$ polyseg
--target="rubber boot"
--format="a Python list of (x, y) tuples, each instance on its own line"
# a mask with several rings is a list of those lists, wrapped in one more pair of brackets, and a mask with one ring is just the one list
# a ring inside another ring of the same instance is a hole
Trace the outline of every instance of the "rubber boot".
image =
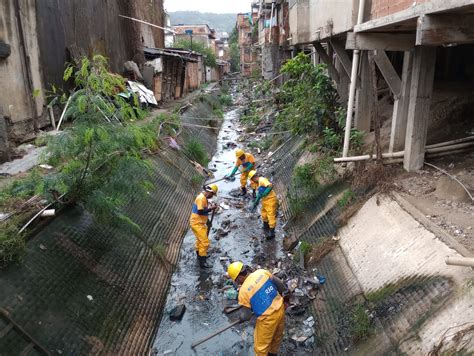
[(199, 256), (199, 262), (200, 268), (204, 269), (208, 269), (213, 267), (207, 263), (207, 256)]
[(275, 353), (269, 353), (266, 355), (271, 356), (277, 356), (277, 354)]
[(270, 232), (270, 228), (268, 222), (263, 222), (263, 225), (264, 237), (268, 239), (269, 234)]
[(245, 187), (241, 187), (240, 190), (241, 190), (240, 194), (241, 196), (245, 196), (247, 193), (247, 188)]
[(271, 240), (275, 238), (275, 228), (270, 228), (269, 231), (269, 233), (267, 237), (267, 240)]

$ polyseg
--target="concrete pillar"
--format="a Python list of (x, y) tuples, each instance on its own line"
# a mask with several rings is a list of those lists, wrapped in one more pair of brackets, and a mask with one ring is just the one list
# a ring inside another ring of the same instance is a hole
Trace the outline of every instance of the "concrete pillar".
[(356, 129), (367, 132), (370, 132), (371, 122), (371, 115), (374, 105), (374, 99), (375, 95), (373, 91), (373, 87), (371, 82), (367, 51), (362, 51), (360, 62), (360, 87), (356, 93), (356, 105), (354, 125)]
[(414, 52), (413, 65), (410, 92), (410, 99), (408, 111), (407, 126), (405, 144), (404, 167), (409, 172), (418, 170), (422, 168), (424, 162), (425, 148), (427, 137), (427, 132), (429, 121), (430, 107), (433, 88), (436, 58), (436, 47), (416, 46)]
[(404, 149), (405, 143), (406, 132), (410, 93), (413, 59), (413, 54), (410, 50), (404, 53), (402, 77), (401, 80), (401, 88), (400, 95), (395, 98), (392, 120), (391, 135), (390, 139), (389, 152), (399, 151)]

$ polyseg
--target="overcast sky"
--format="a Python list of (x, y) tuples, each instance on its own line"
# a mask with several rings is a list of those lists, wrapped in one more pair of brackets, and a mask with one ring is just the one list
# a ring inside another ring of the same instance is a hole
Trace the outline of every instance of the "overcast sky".
[(198, 11), (202, 12), (223, 13), (230, 13), (249, 12), (250, 8), (251, 0), (165, 0), (165, 9), (170, 12), (177, 11)]

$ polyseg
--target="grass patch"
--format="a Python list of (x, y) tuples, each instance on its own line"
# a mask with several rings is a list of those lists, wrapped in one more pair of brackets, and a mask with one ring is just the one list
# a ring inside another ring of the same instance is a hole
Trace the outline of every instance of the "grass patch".
[(350, 329), (351, 335), (355, 343), (366, 339), (371, 336), (374, 330), (373, 320), (369, 315), (366, 309), (364, 304), (356, 304), (350, 312)]
[(203, 180), (203, 177), (200, 175), (197, 174), (193, 175), (191, 179), (191, 183), (193, 187), (197, 187), (200, 186)]
[(25, 243), (25, 238), (24, 234), (19, 234), (19, 228), (18, 226), (19, 222), (15, 220), (11, 220), (0, 224), (0, 268), (5, 266), (12, 262), (18, 261), (24, 253)]
[(191, 159), (199, 163), (203, 166), (207, 166), (209, 162), (209, 158), (205, 148), (201, 142), (196, 138), (192, 137), (186, 144), (184, 148), (184, 153)]
[(355, 195), (353, 191), (350, 189), (346, 189), (348, 190), (345, 190), (342, 197), (338, 202), (339, 207), (342, 208), (346, 207), (349, 204), (355, 199)]
[(267, 137), (264, 138), (264, 139), (256, 141), (253, 141), (249, 143), (249, 147), (254, 148), (259, 148), (264, 151), (268, 150), (272, 145), (273, 144), (273, 140), (271, 138)]
[(397, 292), (400, 288), (395, 285), (391, 284), (377, 290), (373, 292), (367, 293), (365, 296), (368, 301), (372, 303), (376, 304), (382, 301), (386, 298), (389, 297)]
[(220, 96), (219, 99), (221, 105), (227, 107), (232, 105), (233, 103), (232, 97), (230, 95), (224, 94)]
[(213, 108), (213, 113), (214, 117), (219, 118), (223, 118), (224, 116), (224, 112), (219, 108), (215, 108), (214, 110)]

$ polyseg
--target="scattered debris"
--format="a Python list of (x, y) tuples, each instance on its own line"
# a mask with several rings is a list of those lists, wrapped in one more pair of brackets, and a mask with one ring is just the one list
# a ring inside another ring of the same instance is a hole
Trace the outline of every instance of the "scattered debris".
[(87, 295), (87, 299), (90, 301), (93, 301), (93, 297), (91, 295)]
[(42, 251), (46, 251), (47, 249), (47, 247), (42, 244), (40, 244), (39, 247)]
[(182, 305), (178, 305), (171, 310), (170, 313), (169, 317), (171, 321), (176, 321), (181, 320), (186, 310), (186, 308), (184, 304), (180, 304)]
[(152, 91), (148, 89), (143, 85), (137, 82), (129, 81), (127, 83), (131, 92), (139, 94), (138, 95), (138, 96), (140, 103), (144, 104), (148, 104), (156, 106), (158, 104), (154, 95), (153, 91)]

